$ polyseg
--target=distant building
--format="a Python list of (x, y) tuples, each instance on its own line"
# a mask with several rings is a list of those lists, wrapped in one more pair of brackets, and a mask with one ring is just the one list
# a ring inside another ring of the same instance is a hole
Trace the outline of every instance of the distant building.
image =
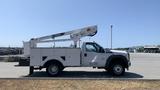
[(121, 50), (126, 51), (132, 53), (160, 53), (160, 45), (147, 45), (143, 46), (136, 46), (124, 48), (115, 48), (115, 50)]
[(148, 45), (144, 46), (144, 52), (147, 53), (160, 53), (160, 47), (159, 47), (155, 45)]

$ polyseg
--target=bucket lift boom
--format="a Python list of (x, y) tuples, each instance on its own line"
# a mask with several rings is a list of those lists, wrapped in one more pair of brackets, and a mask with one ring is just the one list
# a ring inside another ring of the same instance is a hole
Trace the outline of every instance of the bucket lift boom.
[[(76, 47), (77, 46), (77, 42), (83, 37), (90, 36), (94, 36), (97, 32), (97, 26), (91, 26), (87, 27), (79, 29), (66, 32), (59, 33), (50, 35), (37, 38), (32, 38), (30, 41), (30, 47), (36, 47), (37, 45), (37, 43), (41, 43), (54, 42), (69, 41), (74, 41), (74, 46)], [(70, 37), (71, 38), (63, 39), (55, 39), (58, 37), (66, 36), (69, 35)]]

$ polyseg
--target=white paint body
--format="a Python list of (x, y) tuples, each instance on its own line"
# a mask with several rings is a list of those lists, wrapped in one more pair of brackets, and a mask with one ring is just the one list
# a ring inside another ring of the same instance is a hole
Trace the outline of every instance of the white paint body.
[[(52, 60), (57, 60), (61, 62), (64, 66), (80, 66), (80, 56), (81, 50), (78, 48), (33, 48), (35, 49), (31, 49), (30, 65), (31, 66), (43, 66), (47, 61)], [(44, 60), (42, 59), (44, 55), (45, 56), (48, 57)], [(64, 60), (60, 57), (65, 57), (65, 60)]]
[[(127, 57), (128, 54), (124, 52), (115, 52), (115, 53), (111, 51), (108, 53), (99, 45), (93, 42), (88, 42), (87, 44), (84, 42), (81, 48), (76, 48), (77, 46), (77, 42), (80, 41), (80, 38), (88, 36), (94, 36), (97, 32), (97, 26), (89, 26), (91, 27), (87, 27), (71, 31), (55, 34), (50, 35), (42, 37), (37, 38), (33, 38), (28, 42), (24, 42), (24, 53), (25, 57), (30, 57), (30, 66), (34, 66), (43, 67), (45, 63), (51, 60), (56, 60), (62, 63), (64, 67), (86, 67), (105, 67), (107, 61), (110, 56), (115, 54), (116, 55), (122, 55), (126, 57), (127, 59), (128, 55)], [(71, 47), (65, 48), (41, 48), (37, 47), (37, 43), (42, 43), (55, 42), (68, 41), (70, 40), (74, 42), (74, 48), (69, 48)], [(67, 39), (55, 39), (58, 37), (62, 37), (67, 35), (71, 37)]]
[[(128, 58), (127, 53), (118, 51), (114, 53), (113, 54), (113, 50), (112, 53), (108, 53), (104, 52), (105, 53), (94, 52), (90, 52), (86, 51), (86, 44), (85, 42), (82, 46), (82, 48), (31, 48), (30, 51), (30, 66), (42, 66), (48, 61), (53, 60), (57, 60), (62, 63), (64, 67), (105, 67), (105, 65), (108, 59), (111, 55), (122, 55)], [(43, 61), (43, 57), (47, 57), (44, 59)], [(65, 59), (64, 59), (61, 57), (65, 57)], [(85, 55), (86, 53), (86, 57)]]

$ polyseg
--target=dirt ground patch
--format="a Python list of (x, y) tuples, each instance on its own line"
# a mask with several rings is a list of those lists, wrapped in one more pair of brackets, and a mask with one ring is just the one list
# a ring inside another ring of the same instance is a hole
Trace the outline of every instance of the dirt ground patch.
[(0, 80), (0, 90), (160, 90), (160, 81), (147, 81), (125, 80)]

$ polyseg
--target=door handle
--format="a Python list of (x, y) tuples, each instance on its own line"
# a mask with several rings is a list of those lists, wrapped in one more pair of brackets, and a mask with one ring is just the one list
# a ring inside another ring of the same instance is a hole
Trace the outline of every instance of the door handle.
[(87, 53), (85, 53), (84, 56), (87, 57)]

